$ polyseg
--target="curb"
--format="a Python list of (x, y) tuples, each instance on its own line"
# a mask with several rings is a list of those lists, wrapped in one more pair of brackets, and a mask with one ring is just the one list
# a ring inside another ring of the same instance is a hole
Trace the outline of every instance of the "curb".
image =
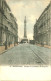
[(1, 53), (0, 54), (1, 55), (8, 51), (9, 50), (15, 47), (15, 46), (6, 50)]
[[(51, 47), (39, 46), (38, 44), (37, 46), (46, 48), (51, 49)], [(35, 45), (36, 45), (36, 44), (35, 43)]]

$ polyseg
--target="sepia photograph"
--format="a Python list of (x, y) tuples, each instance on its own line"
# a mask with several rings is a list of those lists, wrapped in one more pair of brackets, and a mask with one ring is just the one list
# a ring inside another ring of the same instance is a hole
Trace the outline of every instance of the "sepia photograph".
[(51, 66), (51, 0), (0, 0), (0, 66), (7, 66), (20, 67), (24, 66), (23, 67), (25, 66), (26, 67), (32, 67)]

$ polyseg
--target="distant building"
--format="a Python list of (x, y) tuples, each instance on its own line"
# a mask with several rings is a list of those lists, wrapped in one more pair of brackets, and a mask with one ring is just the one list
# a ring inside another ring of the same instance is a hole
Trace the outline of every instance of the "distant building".
[(30, 45), (31, 44), (35, 44), (35, 41), (33, 40), (29, 40)]
[(33, 38), (35, 39), (35, 43), (43, 45), (49, 45), (50, 47), (51, 43), (51, 1), (49, 4), (45, 9), (39, 18), (36, 22), (34, 26), (34, 33)]
[(7, 45), (12, 44), (18, 43), (18, 26), (16, 22), (16, 20), (13, 14), (12, 14), (10, 9), (5, 0), (0, 0), (0, 45), (4, 45), (6, 41)]

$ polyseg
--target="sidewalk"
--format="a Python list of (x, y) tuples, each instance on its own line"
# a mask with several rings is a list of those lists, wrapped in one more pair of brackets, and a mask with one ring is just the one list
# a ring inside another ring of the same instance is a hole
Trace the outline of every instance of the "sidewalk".
[(5, 51), (5, 46), (0, 46), (0, 54)]
[(41, 44), (35, 44), (38, 46), (47, 48), (51, 48), (51, 46), (46, 45), (42, 46)]
[(7, 50), (5, 50), (5, 46), (0, 46), (0, 54), (2, 54), (8, 50), (14, 47), (13, 43), (11, 46), (10, 44), (10, 48), (8, 45)]

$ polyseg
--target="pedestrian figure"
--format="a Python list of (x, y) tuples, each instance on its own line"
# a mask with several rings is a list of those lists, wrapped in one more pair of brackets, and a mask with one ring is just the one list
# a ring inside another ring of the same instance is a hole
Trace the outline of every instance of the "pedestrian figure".
[(5, 41), (5, 50), (7, 50), (7, 41)]

